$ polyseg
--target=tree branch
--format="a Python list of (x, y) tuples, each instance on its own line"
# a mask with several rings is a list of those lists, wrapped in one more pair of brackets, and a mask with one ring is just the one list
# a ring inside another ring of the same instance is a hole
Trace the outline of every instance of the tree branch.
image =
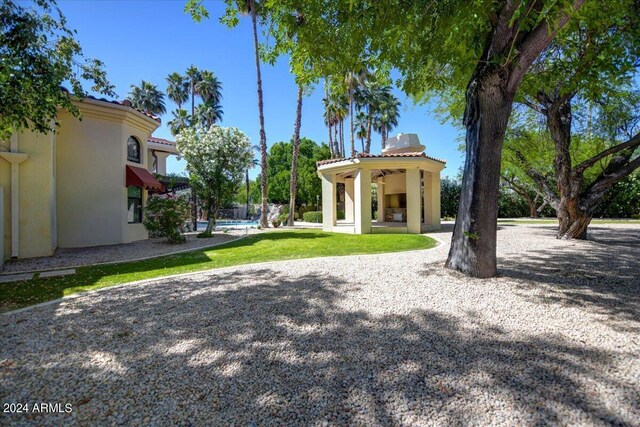
[(631, 173), (636, 169), (640, 167), (640, 157), (637, 158), (614, 171), (610, 173), (601, 175), (583, 194), (581, 205), (583, 208), (588, 209), (593, 208), (600, 200), (602, 196), (611, 186)]
[(608, 156), (616, 153), (623, 150), (633, 148), (640, 146), (640, 132), (627, 141), (603, 151), (595, 156), (585, 161), (574, 167), (572, 172), (575, 174), (581, 174), (587, 169), (593, 166), (599, 161), (604, 158)]
[[(554, 38), (558, 30), (562, 28), (566, 25), (570, 18), (569, 14), (565, 13), (559, 17), (556, 27), (552, 30), (549, 26), (547, 20), (543, 20), (538, 26), (531, 30), (517, 47), (518, 53), (514, 63), (514, 67), (507, 86), (508, 91), (514, 93), (530, 66)], [(581, 8), (586, 0), (574, 0), (572, 7), (574, 12)]]
[(546, 177), (532, 166), (526, 162), (524, 155), (518, 151), (514, 151), (515, 155), (521, 163), (524, 171), (534, 182), (538, 186), (545, 201), (546, 202), (555, 209), (557, 209), (559, 205), (559, 199)]
[(526, 98), (523, 98), (523, 100), (518, 102), (528, 107), (541, 114), (546, 115), (545, 111), (543, 107), (531, 101)]

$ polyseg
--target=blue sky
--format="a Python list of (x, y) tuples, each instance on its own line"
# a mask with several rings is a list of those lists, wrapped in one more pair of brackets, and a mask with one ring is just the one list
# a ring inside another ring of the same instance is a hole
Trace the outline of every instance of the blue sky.
[[(246, 133), (254, 145), (259, 142), (256, 83), (251, 27), (248, 18), (241, 19), (240, 26), (230, 30), (217, 21), (224, 11), (224, 3), (220, 1), (206, 2), (212, 18), (196, 24), (183, 10), (185, 1), (71, 1), (59, 0), (58, 4), (68, 21), (69, 27), (77, 30), (77, 37), (87, 57), (96, 57), (105, 63), (109, 79), (115, 86), (119, 101), (126, 97), (132, 84), (139, 84), (142, 79), (152, 82), (165, 92), (167, 74), (176, 71), (182, 73), (191, 65), (214, 71), (223, 84), (223, 101), (224, 117), (221, 125), (238, 127)], [(454, 177), (463, 161), (463, 154), (458, 151), (458, 130), (450, 124), (441, 124), (426, 106), (415, 106), (401, 92), (396, 91), (402, 102), (399, 126), (390, 133), (418, 133), (428, 155), (447, 160), (447, 168), (442, 172)], [(289, 72), (288, 59), (284, 57), (274, 66), (262, 64), (263, 86), (265, 105), (265, 124), (268, 144), (291, 139), (295, 115), (296, 89), (293, 76)], [(322, 86), (304, 99), (301, 135), (317, 142), (327, 142), (327, 130), (323, 123)], [(163, 124), (153, 135), (173, 139), (166, 124), (170, 119), (174, 104), (167, 100), (167, 114), (162, 117)], [(169, 172), (183, 173), (184, 163), (171, 158), (168, 165)], [(373, 136), (372, 152), (380, 153), (380, 138), (377, 134)], [(254, 169), (250, 175), (255, 176), (259, 169)], [(344, 135), (348, 142), (348, 131)]]

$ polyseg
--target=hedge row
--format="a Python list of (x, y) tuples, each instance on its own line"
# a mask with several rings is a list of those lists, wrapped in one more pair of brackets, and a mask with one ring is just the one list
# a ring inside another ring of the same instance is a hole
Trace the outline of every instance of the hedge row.
[(303, 221), (308, 222), (317, 223), (321, 223), (322, 221), (322, 212), (320, 211), (312, 211), (308, 212), (303, 213)]

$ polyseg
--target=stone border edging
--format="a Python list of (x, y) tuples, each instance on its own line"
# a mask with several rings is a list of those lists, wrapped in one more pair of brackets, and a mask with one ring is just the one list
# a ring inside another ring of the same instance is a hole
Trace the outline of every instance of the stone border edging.
[(44, 269), (31, 270), (11, 272), (0, 272), (0, 277), (16, 274), (29, 273), (37, 273), (78, 268), (106, 265), (121, 263), (142, 261), (155, 258), (200, 250), (212, 248), (224, 244), (230, 243), (248, 237), (249, 233), (230, 240), (210, 245), (211, 246), (205, 246), (194, 248), (185, 249), (173, 252), (163, 253), (165, 254), (155, 255), (131, 259), (110, 261), (101, 262), (89, 264), (85, 264), (66, 266), (62, 266)]

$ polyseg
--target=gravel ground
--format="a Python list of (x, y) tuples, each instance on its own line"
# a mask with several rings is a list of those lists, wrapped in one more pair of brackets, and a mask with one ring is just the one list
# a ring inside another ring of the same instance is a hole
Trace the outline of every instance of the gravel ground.
[[(499, 278), (472, 280), (442, 267), (449, 244), (425, 251), (280, 262), (224, 269), (107, 290), (0, 318), (0, 402), (72, 403), (73, 412), (65, 415), (1, 415), (0, 424), (33, 425), (392, 425), (640, 425), (640, 261), (640, 226), (592, 226), (592, 242), (556, 241), (552, 226), (503, 225), (499, 231)], [(451, 235), (445, 232), (434, 235), (446, 243)]]
[(58, 249), (54, 256), (12, 260), (6, 262), (2, 270), (3, 274), (36, 271), (84, 266), (109, 262), (125, 261), (148, 257), (160, 256), (176, 252), (201, 248), (223, 243), (233, 240), (248, 233), (259, 232), (255, 229), (231, 230), (227, 233), (216, 232), (212, 238), (197, 238), (195, 233), (186, 233), (187, 243), (175, 245), (166, 243), (165, 238), (156, 238), (125, 244), (69, 249)]

